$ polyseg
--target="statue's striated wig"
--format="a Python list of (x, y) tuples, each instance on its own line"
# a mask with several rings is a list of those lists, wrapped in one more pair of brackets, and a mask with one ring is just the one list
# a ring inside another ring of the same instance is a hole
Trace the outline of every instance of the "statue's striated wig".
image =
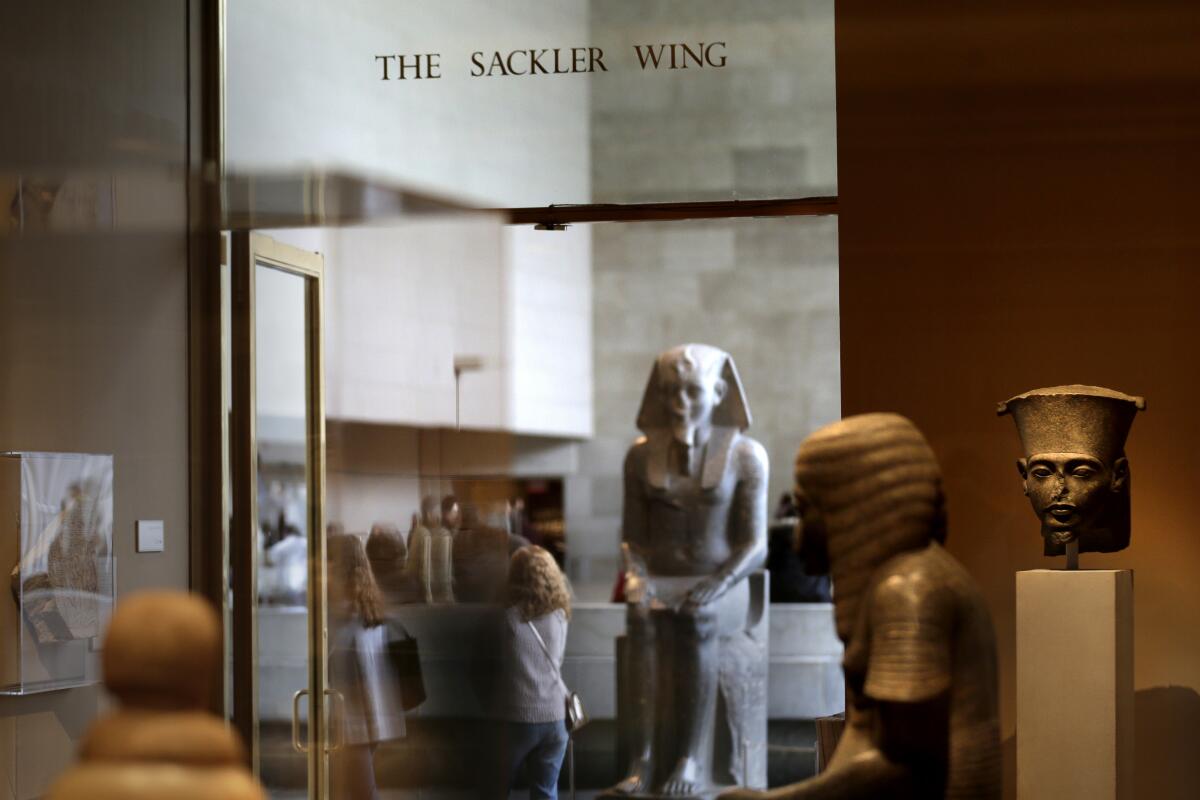
[(517, 607), (524, 621), (534, 619), (561, 608), (569, 619), (571, 612), (570, 593), (565, 576), (550, 553), (540, 546), (530, 545), (518, 549), (510, 559), (508, 582), (508, 605)]
[(824, 523), (839, 636), (848, 640), (856, 619), (859, 601), (877, 567), (892, 557), (945, 539), (946, 527), (940, 469), (933, 453), (920, 431), (908, 419), (892, 413), (875, 413), (850, 417), (819, 429), (804, 441), (796, 455), (795, 482), (819, 512)]

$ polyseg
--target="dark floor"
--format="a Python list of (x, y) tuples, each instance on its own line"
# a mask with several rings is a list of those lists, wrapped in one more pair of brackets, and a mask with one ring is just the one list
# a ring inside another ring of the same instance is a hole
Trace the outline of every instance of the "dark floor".
[[(489, 723), (473, 720), (428, 720), (409, 718), (409, 734), (405, 739), (380, 745), (375, 757), (377, 782), (387, 797), (451, 798), (460, 793), (470, 797), (483, 765), (488, 764), (493, 736)], [(784, 785), (810, 777), (815, 772), (815, 725), (807, 720), (772, 720), (768, 727), (768, 781), (770, 786)], [(575, 782), (581, 798), (613, 784), (621, 777), (616, 750), (616, 723), (610, 720), (596, 720), (575, 735)], [(302, 789), (306, 773), (304, 756), (292, 750), (289, 726), (264, 727), (261, 736), (263, 756), (260, 775), (268, 789), (283, 789), (285, 793), (272, 791), (272, 797), (286, 797), (286, 790)], [(567, 790), (568, 770), (564, 767), (561, 786)]]

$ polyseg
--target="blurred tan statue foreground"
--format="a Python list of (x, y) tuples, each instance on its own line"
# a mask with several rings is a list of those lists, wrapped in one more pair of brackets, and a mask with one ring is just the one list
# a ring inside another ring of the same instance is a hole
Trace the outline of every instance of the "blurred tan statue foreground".
[(221, 719), (204, 710), (219, 662), (220, 632), (216, 615), (203, 600), (181, 592), (144, 592), (119, 602), (107, 633), (103, 655), (104, 682), (121, 706), (93, 724), (81, 744), (80, 761), (52, 787), (47, 800), (162, 800), (265, 800), (264, 792), (246, 769), (244, 748), (236, 733)]
[(991, 620), (979, 589), (964, 568), (942, 546), (946, 533), (940, 470), (928, 443), (911, 422), (895, 414), (870, 414), (851, 417), (818, 430), (803, 443), (796, 458), (796, 500), (802, 511), (801, 549), (811, 573), (832, 572), (837, 633), (845, 645), (844, 665), (847, 693), (846, 728), (826, 770), (812, 779), (764, 793), (738, 789), (721, 798), (785, 798), (789, 800), (883, 798), (995, 800), (1001, 796), (1001, 755), (997, 709), (996, 646)]

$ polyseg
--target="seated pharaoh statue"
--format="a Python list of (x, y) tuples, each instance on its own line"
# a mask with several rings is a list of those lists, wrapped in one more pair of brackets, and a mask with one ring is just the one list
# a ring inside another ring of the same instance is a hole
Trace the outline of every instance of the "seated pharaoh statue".
[(118, 605), (108, 628), (103, 655), (104, 684), (120, 702), (120, 707), (92, 724), (80, 748), (80, 762), (53, 785), (46, 798), (55, 800), (265, 800), (265, 794), (245, 767), (246, 755), (240, 739), (222, 719), (205, 711), (220, 658), (220, 631), (216, 614), (202, 599), (180, 592), (145, 592), (130, 596)]
[[(728, 353), (707, 345), (688, 344), (663, 352), (653, 366), (636, 424), (644, 434), (629, 450), (625, 459), (622, 533), (626, 558), (627, 645), (625, 671), (629, 688), (621, 725), (629, 737), (631, 762), (627, 776), (607, 794), (693, 797), (715, 795), (717, 785), (765, 783), (765, 758), (761, 770), (750, 770), (745, 762), (747, 752), (765, 750), (765, 651), (765, 632), (757, 639), (746, 632), (762, 617), (763, 597), (753, 600), (749, 576), (761, 568), (766, 556), (767, 485), (768, 463), (764, 447), (743, 434), (751, 419), (734, 362)], [(724, 700), (721, 736), (716, 736), (719, 695)]]
[(820, 429), (803, 443), (796, 458), (796, 500), (801, 509), (800, 549), (811, 571), (831, 571), (837, 632), (845, 646), (844, 665), (847, 694), (847, 726), (825, 771), (810, 780), (766, 792), (739, 789), (722, 795), (723, 800), (899, 798), (992, 800), (1001, 796), (1001, 754), (997, 708), (996, 646), (991, 620), (980, 591), (962, 565), (943, 548), (946, 530), (940, 470), (928, 443), (911, 422), (895, 414), (868, 414), (849, 418)]

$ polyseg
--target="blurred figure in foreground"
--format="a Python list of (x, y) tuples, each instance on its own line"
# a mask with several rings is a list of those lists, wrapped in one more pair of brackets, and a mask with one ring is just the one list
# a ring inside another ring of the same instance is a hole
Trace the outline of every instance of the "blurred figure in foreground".
[(480, 516), (478, 509), (471, 503), (462, 506), (461, 527), (454, 536), (453, 562), (455, 594), (458, 602), (471, 603), (498, 603), (503, 601), (510, 556), (509, 537), (505, 529), (487, 525)]
[(413, 602), (415, 593), (406, 573), (407, 551), (404, 537), (395, 525), (384, 523), (374, 523), (364, 547), (374, 576), (385, 601), (389, 606)]
[(246, 757), (242, 741), (224, 720), (205, 711), (220, 658), (221, 634), (217, 615), (205, 601), (182, 592), (142, 592), (119, 602), (106, 635), (103, 662), (105, 685), (122, 705), (96, 721), (87, 732), (80, 749), (80, 764), (68, 771), (49, 791), (48, 800), (210, 800), (265, 800), (264, 792), (244, 766)]
[(329, 621), (330, 625), (330, 683), (345, 698), (341, 718), (343, 747), (334, 754), (331, 775), (332, 796), (349, 800), (374, 800), (377, 796), (373, 759), (375, 747), (380, 742), (405, 736), (405, 724), (397, 680), (388, 661), (382, 599), (361, 540), (357, 536), (344, 534), (328, 538)]
[(446, 495), (441, 502), (441, 515), (436, 525), (430, 525), (430, 579), (433, 603), (456, 603), (456, 576), (454, 572), (454, 552), (457, 536), (461, 523), (462, 515), (457, 499), (452, 495)]

